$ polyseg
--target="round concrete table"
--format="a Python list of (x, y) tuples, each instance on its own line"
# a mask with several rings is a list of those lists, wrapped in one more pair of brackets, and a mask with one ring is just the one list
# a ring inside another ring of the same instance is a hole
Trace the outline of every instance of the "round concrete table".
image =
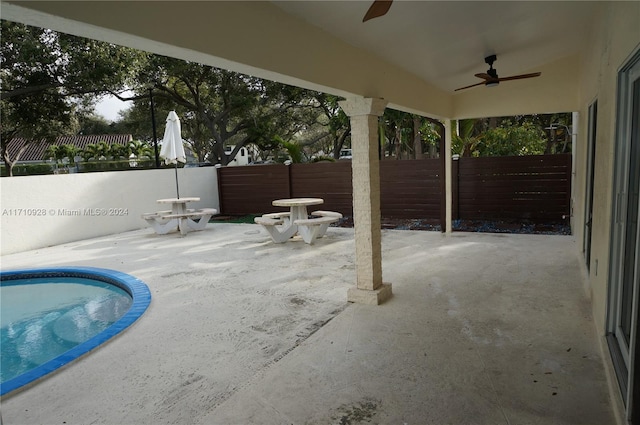
[(298, 219), (304, 219), (308, 218), (307, 206), (314, 205), (318, 205), (324, 203), (324, 200), (321, 198), (290, 198), (286, 199), (282, 199), (274, 200), (271, 204), (275, 206), (289, 207), (291, 212), (290, 223), (294, 223)]
[(200, 201), (200, 197), (185, 197), (183, 198), (174, 198), (160, 199), (156, 201), (159, 203), (170, 203), (172, 206), (172, 214), (182, 214), (186, 213), (186, 203), (191, 202), (195, 202)]

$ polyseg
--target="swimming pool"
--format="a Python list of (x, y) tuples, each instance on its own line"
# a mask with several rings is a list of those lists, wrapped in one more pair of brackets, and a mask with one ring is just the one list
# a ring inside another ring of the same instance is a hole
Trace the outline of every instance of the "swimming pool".
[(146, 311), (151, 299), (149, 289), (143, 282), (132, 276), (118, 271), (89, 267), (64, 267), (0, 272), (0, 284), (2, 288), (2, 379), (0, 395), (5, 395), (38, 379), (69, 363), (97, 347), (130, 326)]

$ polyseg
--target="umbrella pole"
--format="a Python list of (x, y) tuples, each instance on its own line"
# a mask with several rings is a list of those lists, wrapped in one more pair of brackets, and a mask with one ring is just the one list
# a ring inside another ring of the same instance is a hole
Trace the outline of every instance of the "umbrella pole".
[(179, 193), (178, 176), (178, 165), (176, 161), (175, 167), (175, 171), (176, 187), (177, 196), (178, 200), (180, 198)]

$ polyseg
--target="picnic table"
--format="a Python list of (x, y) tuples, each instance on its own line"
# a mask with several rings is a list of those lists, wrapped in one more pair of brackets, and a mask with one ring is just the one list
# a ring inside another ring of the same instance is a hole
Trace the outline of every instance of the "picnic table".
[(272, 201), (272, 205), (277, 206), (290, 208), (290, 215), (291, 221), (308, 218), (307, 207), (313, 205), (319, 205), (324, 203), (324, 200), (321, 198), (290, 198), (288, 199), (279, 199)]
[(211, 217), (217, 213), (217, 210), (212, 208), (194, 209), (189, 209), (186, 207), (187, 203), (200, 201), (200, 197), (185, 197), (183, 198), (170, 198), (157, 200), (158, 203), (165, 204), (171, 204), (171, 210), (143, 214), (142, 217), (153, 227), (157, 234), (166, 234), (174, 230), (179, 230), (183, 237), (189, 230), (203, 230)]
[(171, 204), (172, 209), (171, 210), (172, 214), (183, 214), (187, 211), (186, 204), (190, 202), (196, 202), (200, 201), (200, 197), (185, 197), (183, 198), (174, 198), (160, 199), (156, 201), (159, 203), (166, 203)]
[(323, 198), (288, 198), (286, 199), (279, 199), (272, 201), (272, 205), (291, 208), (289, 212), (280, 212), (265, 214), (254, 219), (255, 223), (260, 224), (267, 230), (275, 243), (282, 243), (299, 234), (307, 244), (312, 244), (316, 238), (321, 237), (325, 234), (329, 224), (338, 220), (343, 216), (340, 213), (328, 211), (315, 211), (311, 214), (318, 217), (310, 218), (306, 207), (324, 203)]

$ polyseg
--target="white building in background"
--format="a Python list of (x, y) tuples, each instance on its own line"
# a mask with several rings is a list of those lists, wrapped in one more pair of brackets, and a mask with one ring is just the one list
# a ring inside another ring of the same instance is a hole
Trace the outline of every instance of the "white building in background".
[[(254, 161), (253, 160), (252, 156), (247, 148), (248, 147), (242, 147), (238, 152), (232, 161), (230, 161), (226, 166), (238, 166), (247, 165)], [(225, 155), (230, 155), (236, 146), (225, 146)]]

